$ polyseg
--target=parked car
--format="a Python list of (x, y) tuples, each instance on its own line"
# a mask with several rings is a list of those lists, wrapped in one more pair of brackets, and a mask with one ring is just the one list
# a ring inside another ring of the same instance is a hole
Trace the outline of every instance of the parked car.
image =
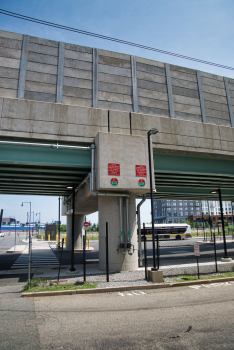
[(0, 232), (0, 237), (4, 237), (4, 232)]

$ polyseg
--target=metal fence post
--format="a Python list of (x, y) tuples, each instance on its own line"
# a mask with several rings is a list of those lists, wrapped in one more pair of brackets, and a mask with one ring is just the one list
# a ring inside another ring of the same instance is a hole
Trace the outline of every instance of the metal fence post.
[(146, 244), (146, 236), (145, 223), (143, 223), (143, 227), (144, 241), (144, 252), (145, 268), (145, 278), (147, 281), (147, 259)]
[(64, 238), (62, 238), (62, 246), (60, 258), (59, 268), (58, 275), (58, 283), (59, 281), (60, 273), (62, 258), (63, 250), (64, 242)]
[(84, 282), (86, 282), (86, 235), (84, 235), (83, 238), (83, 270), (84, 278)]
[(106, 245), (106, 274), (107, 282), (109, 282), (109, 259), (108, 244), (108, 222), (106, 222), (106, 238), (105, 236), (106, 243), (105, 241)]
[(158, 269), (159, 271), (160, 266), (159, 251), (159, 237), (157, 233), (157, 263)]
[(217, 264), (217, 260), (216, 247), (216, 237), (214, 233), (214, 253), (215, 259), (216, 273), (218, 272)]

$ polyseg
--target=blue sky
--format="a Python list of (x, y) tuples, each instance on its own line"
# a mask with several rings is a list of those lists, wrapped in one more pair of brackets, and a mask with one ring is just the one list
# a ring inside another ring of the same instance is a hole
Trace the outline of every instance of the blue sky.
[[(42, 0), (38, 1), (20, 0), (0, 0), (0, 8), (28, 16), (60, 24), (133, 42), (229, 66), (233, 66), (234, 48), (233, 44), (234, 30), (233, 18), (234, 8), (234, 0), (120, 0), (116, 1), (106, 0), (88, 0), (84, 1), (76, 0)], [(81, 45), (100, 48), (139, 56), (201, 70), (220, 75), (234, 78), (234, 71), (226, 70), (128, 46), (87, 36), (53, 28), (30, 22), (25, 21), (0, 14), (0, 29), (59, 41), (63, 41)], [(48, 221), (57, 220), (58, 214), (58, 198), (4, 196), (0, 196), (0, 207), (4, 209), (4, 216), (14, 216), (21, 221), (25, 221), (27, 209), (20, 206), (22, 201), (31, 201), (33, 211), (42, 213), (42, 221)], [(142, 205), (143, 221), (150, 221), (150, 206), (149, 203)], [(91, 221), (97, 222), (97, 215), (91, 217)], [(65, 223), (65, 217), (61, 220)]]

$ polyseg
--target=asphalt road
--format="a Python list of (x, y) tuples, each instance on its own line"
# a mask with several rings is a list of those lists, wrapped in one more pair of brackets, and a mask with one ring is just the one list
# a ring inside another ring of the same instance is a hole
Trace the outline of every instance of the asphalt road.
[(2, 350), (27, 349), (62, 349), (66, 350), (80, 349), (84, 350), (127, 349), (181, 349), (233, 349), (234, 336), (233, 327), (234, 301), (234, 283), (216, 284), (207, 286), (172, 288), (168, 290), (164, 289), (151, 291), (147, 290), (118, 293), (109, 293), (93, 295), (78, 295), (54, 297), (19, 298), (20, 284), (0, 288), (1, 297), (0, 302), (0, 317), (1, 321), (0, 334)]

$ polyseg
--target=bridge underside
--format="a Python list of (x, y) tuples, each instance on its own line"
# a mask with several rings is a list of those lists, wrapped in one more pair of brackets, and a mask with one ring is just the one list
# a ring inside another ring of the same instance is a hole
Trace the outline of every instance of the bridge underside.
[[(72, 191), (66, 188), (74, 185), (77, 187), (83, 180), (91, 170), (91, 155), (90, 151), (38, 147), (11, 145), (4, 145), (0, 144), (0, 151), (1, 155), (0, 164), (0, 194), (64, 196), (69, 196)], [(157, 199), (173, 198), (180, 199), (214, 199), (218, 196), (210, 193), (213, 190), (220, 188), (222, 192), (222, 196), (224, 200), (234, 200), (234, 165), (232, 160), (226, 159), (203, 157), (198, 157), (161, 153), (154, 153), (154, 168), (156, 192), (153, 197)], [(149, 198), (150, 194), (145, 195)]]

